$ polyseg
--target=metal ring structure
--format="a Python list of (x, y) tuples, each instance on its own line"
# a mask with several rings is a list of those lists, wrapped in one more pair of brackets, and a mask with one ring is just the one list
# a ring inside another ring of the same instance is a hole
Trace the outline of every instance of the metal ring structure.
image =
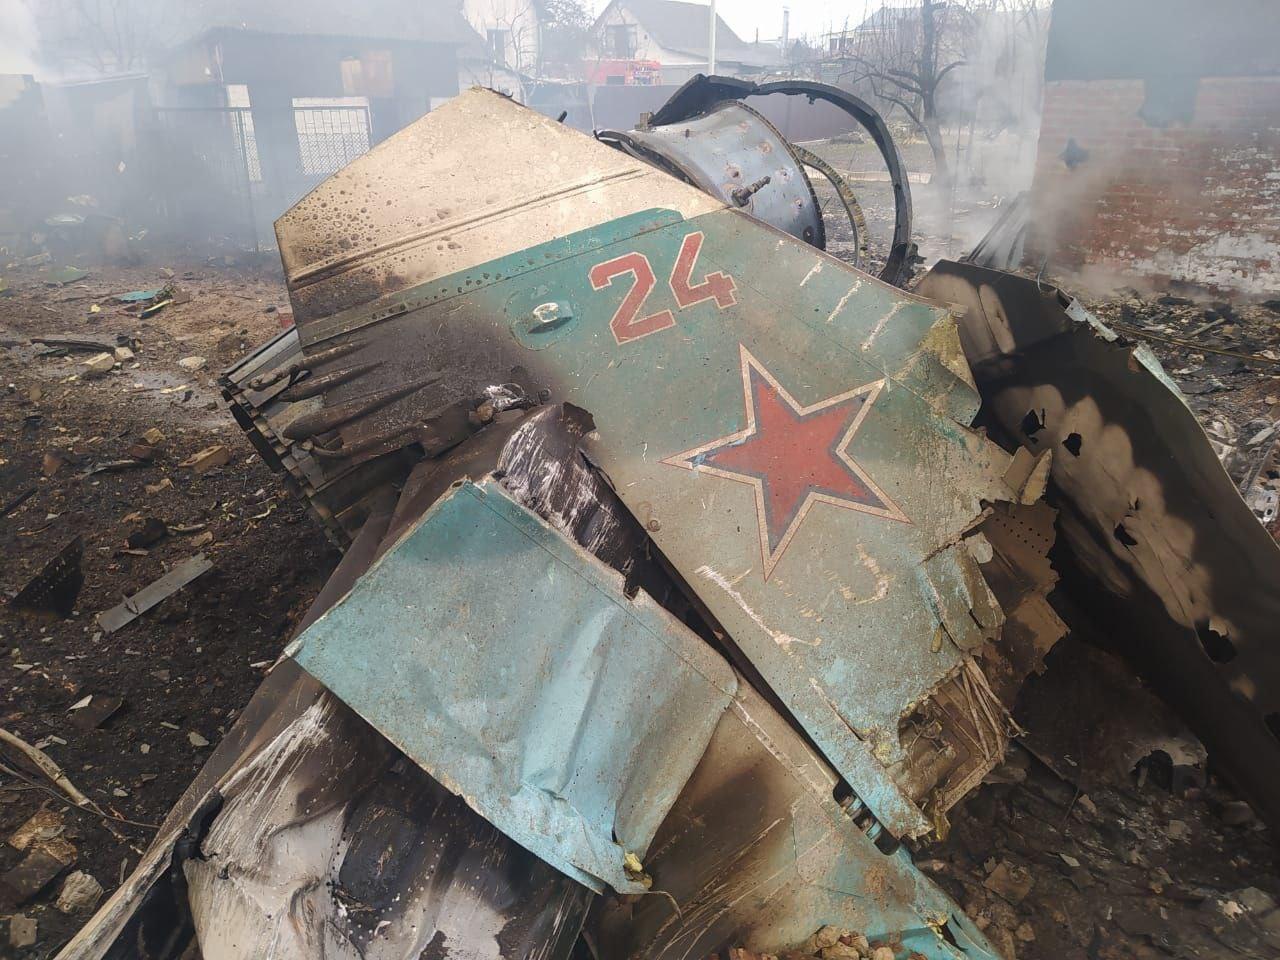
[(825, 160), (816, 154), (796, 144), (790, 144), (792, 149), (801, 162), (823, 174), (832, 185), (847, 213), (854, 236), (854, 255), (853, 266), (863, 270), (868, 258), (869, 234), (863, 211), (847, 181)]
[[(818, 199), (796, 149), (768, 119), (741, 100), (732, 99), (715, 102), (706, 109), (669, 127), (643, 123), (633, 131), (596, 130), (596, 138), (658, 167), (777, 228), (820, 249), (825, 249), (825, 230)], [(757, 198), (743, 193), (749, 185), (759, 187), (762, 182), (774, 184)]]
[(895, 225), (888, 258), (879, 275), (880, 280), (902, 287), (909, 279), (917, 250), (911, 240), (912, 207), (907, 173), (885, 122), (876, 110), (863, 100), (835, 86), (814, 81), (798, 80), (781, 80), (761, 84), (729, 77), (698, 75), (690, 79), (650, 118), (649, 123), (655, 126), (681, 122), (706, 111), (721, 101), (773, 94), (807, 97), (809, 101), (824, 100), (843, 110), (870, 134), (885, 162), (893, 189), (895, 204)]

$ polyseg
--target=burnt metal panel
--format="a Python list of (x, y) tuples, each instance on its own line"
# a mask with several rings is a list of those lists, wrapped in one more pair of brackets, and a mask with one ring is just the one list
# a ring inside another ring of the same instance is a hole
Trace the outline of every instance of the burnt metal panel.
[(737, 946), (765, 954), (779, 954), (798, 947), (811, 933), (828, 924), (863, 933), (873, 942), (895, 945), (895, 956), (920, 956), (933, 960), (998, 960), (998, 955), (955, 905), (915, 867), (904, 849), (886, 855), (856, 823), (862, 808), (835, 798), (838, 779), (832, 770), (757, 693), (744, 686), (719, 722), (704, 757), (659, 832), (644, 866), (665, 896), (597, 898), (586, 925), (602, 958), (613, 960), (683, 960), (722, 955), (718, 952)]
[(755, 217), (819, 248), (825, 248), (825, 234), (821, 212), (811, 184), (799, 161), (777, 130), (760, 113), (737, 101), (725, 101), (698, 116), (662, 127), (643, 127), (627, 132), (603, 131), (600, 138), (620, 143), (628, 152), (651, 158), (727, 204), (737, 206)]
[(626, 853), (641, 855), (688, 777), (736, 687), (736, 677), (720, 657), (642, 592), (629, 601), (622, 592), (622, 578), (493, 486), (466, 482), (452, 489), (365, 574), (352, 590), (289, 647), (290, 655), (428, 772), (514, 840), (588, 887), (640, 892), (645, 889), (623, 868)]
[(711, 196), (491, 91), (473, 87), (351, 162), (278, 219), (275, 230), (296, 319), (305, 346), (308, 321), (358, 306), (370, 306), (411, 286), (468, 268), (610, 219), (663, 205), (687, 217), (723, 206)]
[(1230, 778), (1272, 824), (1280, 825), (1280, 651), (1274, 626), (1280, 621), (1280, 547), (1241, 498), (1190, 409), (1148, 348), (1128, 343), (1056, 288), (1038, 281), (962, 263), (942, 261), (921, 282), (922, 293), (965, 307), (961, 337), (990, 410), (991, 426), (1009, 447), (1053, 452), (1051, 475), (1063, 561), (1071, 561), (1070, 582), (1089, 592), (1085, 608), (1106, 622), (1104, 630), (1176, 706), (1210, 751), (1219, 770)]
[(794, 97), (805, 98), (811, 108), (817, 101), (832, 105), (849, 115), (870, 134), (886, 165), (894, 195), (895, 211), (894, 229), (888, 256), (879, 276), (884, 281), (904, 287), (912, 274), (917, 257), (915, 244), (911, 240), (912, 207), (909, 183), (900, 155), (884, 120), (868, 103), (836, 86), (800, 79), (777, 80), (762, 84), (736, 78), (698, 74), (689, 80), (650, 119), (649, 123), (659, 126), (678, 123), (703, 113), (721, 101), (744, 99), (755, 96), (785, 98)]

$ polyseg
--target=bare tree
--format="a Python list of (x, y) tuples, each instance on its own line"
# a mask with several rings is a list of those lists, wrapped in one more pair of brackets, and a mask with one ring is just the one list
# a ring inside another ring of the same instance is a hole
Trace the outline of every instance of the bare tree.
[(518, 89), (514, 92), (520, 102), (527, 102), (525, 81), (535, 64), (539, 46), (538, 39), (539, 24), (538, 11), (533, 0), (505, 0), (492, 6), (490, 23), (485, 23), (489, 40), (488, 85), (494, 87), (497, 72), (503, 71), (514, 75)]
[(539, 71), (566, 76), (579, 70), (586, 54), (593, 17), (587, 5), (581, 0), (537, 0), (541, 10), (541, 42), (539, 48)]
[(899, 8), (883, 7), (846, 37), (835, 56), (847, 64), (840, 77), (846, 83), (868, 82), (875, 96), (898, 107), (927, 139), (933, 157), (935, 179), (944, 189), (949, 188), (951, 172), (941, 131), (938, 109), (940, 85), (952, 72), (965, 66), (964, 49), (975, 18), (969, 6), (948, 0), (919, 0), (918, 6)]
[(164, 6), (142, 0), (38, 0), (29, 4), (35, 14), (46, 54), (64, 69), (71, 66), (86, 67), (98, 74), (129, 72), (145, 68), (148, 54), (155, 40), (162, 16), (160, 11)]

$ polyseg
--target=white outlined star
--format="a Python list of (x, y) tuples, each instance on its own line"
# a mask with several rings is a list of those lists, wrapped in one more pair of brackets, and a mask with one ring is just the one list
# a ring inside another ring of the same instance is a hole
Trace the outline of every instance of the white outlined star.
[(908, 524), (910, 520), (848, 453), (848, 446), (884, 387), (882, 379), (803, 407), (744, 345), (740, 345), (746, 428), (663, 459), (663, 463), (750, 485), (754, 488), (765, 580), (769, 578), (813, 505), (819, 502)]

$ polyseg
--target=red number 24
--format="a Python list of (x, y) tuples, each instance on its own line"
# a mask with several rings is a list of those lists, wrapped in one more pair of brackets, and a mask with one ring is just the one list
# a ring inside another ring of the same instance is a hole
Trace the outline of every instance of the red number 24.
[[(640, 316), (644, 304), (656, 284), (656, 276), (648, 258), (639, 252), (632, 252), (595, 265), (588, 274), (593, 289), (600, 290), (610, 285), (615, 278), (631, 274), (632, 284), (610, 321), (610, 329), (619, 345), (675, 326), (674, 313), (668, 309)], [(704, 232), (698, 231), (685, 235), (669, 278), (669, 285), (678, 306), (683, 309), (708, 300), (714, 300), (718, 308), (723, 309), (736, 303), (734, 279), (720, 271), (706, 275), (700, 283), (692, 283), (692, 277), (697, 258), (704, 240)]]

